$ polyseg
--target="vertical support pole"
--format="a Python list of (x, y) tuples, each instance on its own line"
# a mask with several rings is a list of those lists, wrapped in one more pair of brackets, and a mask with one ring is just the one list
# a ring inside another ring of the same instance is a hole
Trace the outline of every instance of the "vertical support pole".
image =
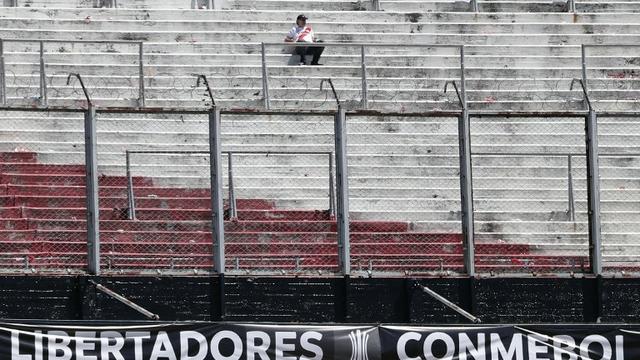
[(144, 43), (140, 41), (139, 46), (139, 92), (138, 107), (145, 107), (145, 99), (144, 68), (144, 64), (143, 60), (144, 54)]
[(471, 150), (470, 139), (470, 121), (468, 109), (464, 108), (458, 120), (460, 182), (461, 205), (462, 221), (463, 246), (465, 270), (469, 276), (475, 276), (475, 270), (474, 227), (473, 200)]
[(0, 105), (5, 106), (7, 102), (6, 85), (5, 67), (4, 54), (4, 43), (2, 39), (0, 39)]
[(131, 171), (130, 158), (131, 153), (128, 149), (126, 152), (126, 166), (127, 186), (128, 208), (128, 220), (136, 220), (136, 210), (134, 194), (133, 187), (133, 183)]
[(221, 147), (220, 134), (221, 118), (220, 111), (215, 106), (210, 110), (209, 117), (209, 131), (211, 190), (212, 228), (212, 239), (214, 242), (213, 247), (214, 251), (213, 258), (215, 271), (219, 274), (225, 274), (225, 251), (224, 228), (223, 189), (223, 182), (221, 164)]
[(228, 176), (229, 198), (229, 216), (231, 221), (237, 219), (237, 205), (235, 193), (234, 177), (233, 172), (233, 152), (227, 152), (228, 158)]
[(39, 45), (40, 49), (39, 50), (39, 56), (40, 78), (40, 104), (43, 108), (47, 106), (47, 99), (46, 76), (45, 70), (44, 51), (44, 42), (40, 40)]
[(372, 2), (372, 9), (375, 11), (381, 11), (381, 9), (380, 0), (371, 0)]
[(334, 124), (335, 128), (336, 171), (337, 177), (337, 221), (338, 239), (339, 265), (341, 273), (345, 276), (349, 276), (351, 268), (350, 259), (349, 211), (348, 173), (347, 158), (347, 149), (346, 114), (343, 106), (338, 106)]
[(601, 235), (600, 208), (600, 191), (598, 135), (597, 126), (597, 116), (594, 110), (590, 108), (586, 121), (586, 128), (587, 170), (587, 184), (589, 232), (589, 251), (591, 271), (595, 275), (602, 276), (602, 258)]
[(582, 44), (581, 47), (581, 70), (582, 82), (585, 89), (585, 92), (587, 88), (588, 89), (587, 77), (586, 52), (586, 48), (584, 44)]
[(263, 41), (261, 44), (261, 53), (262, 75), (263, 97), (265, 109), (270, 110), (270, 98), (269, 94), (268, 75), (265, 45)]
[(572, 175), (572, 156), (570, 153), (567, 157), (567, 166), (568, 172), (567, 176), (568, 186), (568, 211), (571, 222), (575, 222), (575, 210), (574, 193)]
[(96, 112), (90, 103), (85, 115), (84, 123), (85, 141), (85, 155), (86, 177), (86, 200), (88, 252), (88, 270), (91, 275), (100, 275), (100, 251), (99, 228), (99, 216), (97, 162)]
[(478, 13), (479, 11), (479, 9), (478, 0), (471, 0), (471, 4), (472, 10), (474, 13)]
[(576, 11), (576, 5), (575, 0), (568, 0), (567, 6), (568, 10), (568, 12), (573, 13), (577, 12)]
[(334, 175), (334, 171), (333, 160), (334, 154), (333, 152), (329, 154), (329, 203), (330, 201), (329, 208), (329, 217), (334, 218), (336, 214), (336, 200), (334, 180), (335, 176)]
[(475, 263), (474, 230), (473, 198), (472, 177), (472, 164), (471, 153), (470, 130), (470, 121), (466, 93), (465, 63), (464, 46), (460, 46), (461, 83), (461, 95), (463, 110), (458, 120), (459, 154), (461, 203), (462, 221), (463, 244), (465, 271), (470, 276), (475, 276)]
[(367, 109), (368, 107), (368, 93), (367, 74), (365, 58), (365, 45), (361, 46), (361, 66), (362, 88), (362, 101), (361, 99), (363, 109)]

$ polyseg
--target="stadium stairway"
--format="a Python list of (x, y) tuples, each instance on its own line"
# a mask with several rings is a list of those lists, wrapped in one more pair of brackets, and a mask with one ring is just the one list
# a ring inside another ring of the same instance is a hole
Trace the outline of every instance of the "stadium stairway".
[[(402, 43), (466, 43), (468, 92), (472, 109), (517, 110), (582, 109), (580, 89), (568, 90), (571, 79), (580, 76), (580, 44), (634, 43), (640, 29), (637, 15), (631, 12), (587, 14), (536, 13), (393, 12), (304, 10), (325, 41), (380, 41)], [(194, 72), (208, 74), (217, 102), (224, 107), (262, 107), (259, 41), (279, 41), (299, 11), (251, 10), (210, 11), (6, 8), (0, 15), (0, 37), (100, 40), (144, 40), (148, 106), (208, 106), (201, 91), (195, 90)], [(354, 121), (348, 132), (352, 219), (362, 221), (411, 222), (414, 231), (456, 234), (460, 233), (457, 161), (457, 129), (451, 119), (364, 118)], [(574, 162), (575, 222), (567, 214), (567, 167), (565, 157), (475, 156), (474, 163), (477, 245), (501, 243), (511, 246), (525, 246), (539, 256), (564, 255), (574, 268), (580, 268), (587, 253), (586, 192), (583, 158)], [(373, 108), (404, 111), (457, 108), (455, 95), (442, 93), (444, 81), (459, 77), (456, 52), (434, 48), (426, 52), (395, 49), (370, 53), (370, 103)], [(63, 44), (46, 45), (51, 104), (82, 106), (78, 85), (64, 85), (68, 71), (80, 71), (98, 105), (137, 104), (137, 49), (128, 45)], [(360, 48), (326, 49), (323, 68), (285, 66), (289, 56), (278, 48), (268, 53), (273, 108), (332, 108), (335, 104), (319, 87), (320, 79), (332, 76), (347, 106), (360, 106)], [(99, 126), (101, 171), (109, 179), (124, 174), (123, 150), (159, 148), (207, 150), (205, 122), (142, 115), (135, 117), (102, 116)], [(327, 208), (326, 169), (313, 158), (294, 163), (282, 157), (267, 165), (246, 158), (238, 161), (237, 179), (247, 187), (239, 193), (246, 199), (276, 199), (275, 208), (286, 210)], [(473, 152), (584, 152), (584, 123), (575, 119), (473, 119), (472, 138)], [(236, 150), (332, 150), (332, 123), (303, 117), (246, 116), (223, 119), (227, 126), (223, 146)], [(640, 229), (635, 204), (638, 198), (636, 158), (632, 155), (626, 158), (603, 158), (603, 226), (606, 256), (624, 263), (633, 257)], [(54, 165), (81, 160), (81, 122), (70, 123), (68, 116), (48, 115), (55, 127), (27, 113), (10, 113), (2, 124), (2, 151), (13, 151), (17, 146), (38, 152), (40, 161)], [(591, 96), (598, 109), (628, 110), (637, 108), (637, 54), (627, 48), (614, 51), (592, 48)], [(38, 94), (37, 44), (5, 43), (10, 103), (32, 105)], [(138, 165), (137, 173), (162, 187), (197, 188), (207, 186), (208, 170), (201, 161), (166, 157), (161, 175), (155, 167)], [(632, 119), (618, 119), (602, 126), (600, 143), (605, 151), (634, 153), (639, 133)], [(289, 194), (275, 193), (274, 187), (284, 188)]]
[[(538, 110), (579, 109), (583, 107), (580, 88), (569, 89), (571, 80), (580, 76), (580, 44), (636, 43), (640, 28), (637, 15), (631, 13), (609, 14), (511, 13), (489, 14), (450, 13), (334, 12), (315, 11), (308, 13), (320, 37), (328, 42), (376, 42), (422, 44), (466, 44), (467, 92), (471, 108), (502, 110), (534, 109)], [(181, 11), (143, 10), (5, 8), (1, 15), (0, 37), (29, 39), (138, 40), (145, 42), (146, 106), (203, 106), (208, 99), (195, 88), (194, 73), (204, 73), (210, 77), (217, 103), (225, 107), (262, 107), (261, 58), (258, 41), (279, 42), (298, 12), (260, 11)], [(366, 50), (370, 108), (409, 111), (459, 108), (455, 94), (443, 92), (445, 81), (459, 79), (459, 60), (457, 49), (388, 48)], [(82, 73), (95, 102), (100, 105), (137, 105), (139, 61), (136, 45), (111, 45), (54, 43), (45, 46), (50, 104), (73, 104), (83, 96), (76, 84), (66, 85), (66, 75), (72, 71)], [(287, 66), (288, 57), (282, 46), (269, 46), (267, 50), (272, 108), (330, 108), (334, 105), (327, 93), (320, 90), (320, 79), (332, 77), (344, 104), (352, 107), (361, 106), (360, 47), (329, 48), (324, 52), (324, 67)], [(633, 68), (638, 56), (629, 48), (589, 48), (591, 98), (597, 109), (633, 110), (637, 95), (637, 77)], [(38, 94), (38, 43), (5, 43), (5, 54), (9, 101), (32, 105)]]
[[(0, 153), (1, 185), (0, 266), (3, 270), (50, 271), (71, 271), (83, 269), (86, 263), (86, 234), (83, 165), (40, 164), (35, 153)], [(151, 271), (156, 272), (207, 271), (212, 268), (212, 246), (210, 228), (210, 195), (207, 189), (164, 188), (154, 186), (151, 178), (139, 177), (134, 178), (138, 206), (136, 220), (127, 220), (127, 191), (121, 178), (101, 177), (101, 184), (121, 183), (121, 186), (100, 186), (100, 237), (104, 271), (122, 273)], [(240, 199), (238, 203), (238, 218), (225, 223), (227, 265), (234, 273), (274, 272), (284, 274), (304, 274), (311, 271), (329, 274), (337, 271), (336, 225), (326, 211), (279, 210), (271, 200)], [(351, 248), (355, 270), (376, 273), (399, 273), (408, 274), (460, 272), (462, 265), (462, 251), (460, 235), (411, 231), (409, 222), (389, 221), (351, 221)], [(584, 258), (533, 254), (529, 246), (500, 243), (485, 243), (477, 248), (479, 268), (490, 271), (509, 271), (509, 267), (526, 265), (531, 271), (543, 271), (546, 267), (578, 269), (586, 266)]]

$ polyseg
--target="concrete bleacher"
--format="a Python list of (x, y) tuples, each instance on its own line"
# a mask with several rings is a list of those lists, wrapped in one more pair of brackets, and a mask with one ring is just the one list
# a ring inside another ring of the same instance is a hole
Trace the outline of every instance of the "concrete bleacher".
[[(466, 44), (469, 104), (475, 109), (526, 110), (583, 109), (580, 90), (568, 91), (571, 79), (580, 76), (580, 44), (638, 43), (640, 20), (626, 5), (616, 8), (620, 13), (571, 14), (536, 12), (527, 4), (497, 14), (449, 13), (451, 3), (382, 2), (384, 12), (352, 11), (323, 2), (303, 9), (324, 41)], [(0, 14), (0, 37), (29, 39), (144, 40), (147, 106), (207, 106), (203, 91), (195, 89), (195, 73), (208, 74), (218, 104), (227, 107), (262, 107), (259, 41), (279, 41), (299, 11), (281, 11), (284, 2), (258, 2), (230, 4), (238, 11), (178, 11), (148, 10), (3, 8)], [(410, 223), (411, 237), (420, 240), (419, 234), (460, 234), (456, 119), (418, 119), (362, 117), (347, 123), (352, 220)], [(484, 156), (474, 156), (474, 175), (477, 240), (491, 254), (501, 254), (490, 246), (525, 246), (504, 251), (487, 270), (523, 268), (527, 271), (564, 270), (579, 272), (586, 267), (587, 244), (586, 193), (584, 158), (574, 159), (576, 221), (568, 219), (566, 159), (560, 157)], [(454, 93), (443, 94), (444, 81), (459, 78), (458, 56), (453, 49), (369, 49), (369, 103), (372, 108), (401, 111), (458, 108)], [(65, 86), (67, 72), (81, 72), (95, 101), (101, 105), (135, 104), (138, 92), (136, 45), (59, 44), (46, 46), (50, 104), (81, 105), (77, 85)], [(336, 104), (319, 88), (320, 78), (333, 77), (343, 99), (352, 107), (360, 106), (360, 47), (326, 49), (322, 67), (288, 67), (280, 47), (268, 50), (273, 108), (333, 108)], [(207, 150), (207, 120), (151, 115), (134, 117), (108, 114), (98, 124), (100, 172), (108, 177), (124, 175), (124, 150), (153, 148)], [(272, 162), (239, 157), (236, 173), (240, 199), (270, 199), (279, 210), (327, 209), (327, 168), (312, 158), (293, 165), (283, 157)], [(508, 119), (477, 119), (472, 122), (473, 152), (584, 152), (584, 124), (577, 118)], [(223, 119), (223, 147), (234, 150), (331, 150), (333, 125), (330, 118), (259, 116), (230, 116)], [(38, 151), (38, 162), (48, 164), (82, 163), (81, 122), (77, 115), (49, 114), (44, 124), (37, 113), (4, 112), (1, 124), (1, 151)], [(602, 158), (603, 235), (607, 257), (625, 262), (640, 231), (634, 206), (638, 196), (636, 161)], [(598, 109), (637, 110), (637, 65), (640, 49), (590, 49), (592, 100)], [(38, 93), (37, 43), (5, 43), (10, 104), (33, 104)], [(136, 164), (135, 172), (158, 186), (196, 189), (208, 186), (208, 160), (166, 157), (153, 165)], [(631, 121), (625, 119), (602, 126), (600, 146), (613, 152), (632, 152), (637, 145), (633, 135), (622, 142), (616, 134), (640, 134)], [(461, 265), (460, 249), (452, 244), (450, 269), (455, 272)], [(373, 270), (388, 271), (393, 262), (372, 263)], [(551, 255), (565, 257), (568, 261), (553, 264), (544, 257)], [(122, 196), (107, 207), (127, 207)], [(367, 270), (369, 257), (357, 258), (360, 267)], [(446, 269), (441, 262), (428, 270)], [(156, 209), (150, 199), (146, 212)], [(407, 241), (405, 249), (420, 246)], [(27, 211), (27, 218), (43, 215)], [(6, 177), (8, 186), (18, 179)], [(390, 249), (389, 254), (407, 255)], [(285, 266), (296, 266), (290, 258)]]

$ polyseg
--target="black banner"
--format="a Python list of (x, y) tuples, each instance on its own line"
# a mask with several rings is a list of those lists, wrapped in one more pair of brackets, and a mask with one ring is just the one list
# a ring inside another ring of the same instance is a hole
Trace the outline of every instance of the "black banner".
[(550, 325), (546, 326), (463, 326), (457, 327), (367, 326), (345, 326), (183, 323), (160, 324), (156, 323), (127, 326), (97, 325), (77, 322), (64, 324), (0, 323), (0, 360), (320, 360), (325, 359), (358, 360), (569, 360), (587, 359), (628, 360), (640, 359), (640, 327), (599, 325), (585, 326), (578, 325), (572, 326)]

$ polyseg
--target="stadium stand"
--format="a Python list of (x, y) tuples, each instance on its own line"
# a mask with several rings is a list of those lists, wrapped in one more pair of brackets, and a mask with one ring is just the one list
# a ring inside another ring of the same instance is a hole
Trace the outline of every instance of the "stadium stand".
[[(104, 106), (138, 105), (139, 41), (144, 41), (145, 105), (180, 108), (210, 105), (195, 84), (195, 73), (209, 76), (217, 104), (227, 108), (254, 108), (263, 106), (260, 42), (279, 42), (297, 14), (287, 1), (230, 2), (231, 11), (150, 10), (147, 2), (119, 3), (118, 9), (73, 9), (94, 3), (32, 1), (0, 12), (0, 39), (56, 39), (56, 43), (43, 43), (48, 80), (48, 104), (64, 106), (82, 105), (79, 87), (65, 84), (68, 72), (81, 72), (96, 104)], [(310, 18), (315, 29), (326, 42), (379, 42), (403, 44), (465, 44), (468, 103), (472, 109), (544, 111), (584, 109), (581, 91), (571, 87), (572, 79), (580, 77), (580, 45), (639, 43), (639, 2), (576, 2), (576, 10), (590, 13), (565, 13), (568, 4), (549, 2), (479, 2), (480, 13), (464, 12), (469, 3), (380, 1), (381, 11), (370, 11), (371, 3), (325, 2), (296, 3)], [(476, 262), (479, 271), (587, 272), (588, 264), (584, 119), (557, 116), (525, 117), (473, 118), (471, 124), (477, 247)], [(384, 273), (459, 273), (462, 265), (457, 119), (372, 116), (355, 117), (347, 123), (354, 269)], [(140, 156), (133, 164), (140, 200), (138, 225), (126, 220), (125, 150), (208, 150), (206, 118), (195, 116), (120, 114), (103, 114), (98, 124), (98, 161), (104, 187), (101, 201), (106, 268), (125, 271), (210, 268), (207, 214), (208, 160), (200, 156)], [(18, 259), (14, 236), (25, 240), (19, 247), (38, 243), (48, 260), (28, 259), (26, 269), (41, 261), (62, 261), (64, 268), (82, 268), (82, 199), (77, 165), (83, 165), (82, 114), (75, 113), (2, 112), (1, 125), (6, 212), (5, 244), (12, 259)], [(238, 187), (239, 221), (226, 223), (230, 235), (229, 267), (237, 270), (336, 271), (335, 231), (327, 214), (328, 176), (326, 162), (313, 156), (238, 156), (235, 177)], [(336, 106), (319, 81), (331, 77), (348, 108), (361, 107), (361, 51), (367, 59), (369, 107), (380, 110), (403, 112), (459, 108), (455, 94), (443, 91), (446, 81), (460, 77), (459, 49), (430, 47), (366, 47), (345, 45), (326, 49), (322, 67), (290, 67), (282, 46), (267, 46), (266, 58), (271, 84), (272, 108), (332, 109)], [(604, 252), (612, 267), (634, 261), (638, 226), (637, 118), (602, 119), (600, 133), (601, 159)], [(330, 117), (281, 115), (223, 115), (223, 147), (231, 151), (333, 151), (333, 124)], [(597, 110), (637, 110), (638, 47), (589, 47), (590, 96)], [(8, 103), (30, 106), (39, 102), (38, 42), (4, 42)], [(73, 259), (51, 259), (47, 241), (59, 241), (70, 238), (68, 247), (61, 250)], [(37, 174), (50, 174), (61, 170), (64, 179)], [(73, 44), (73, 40), (105, 42)], [(165, 7), (190, 8), (163, 2)], [(62, 192), (58, 203), (51, 195)], [(189, 253), (189, 258), (168, 253)], [(25, 160), (30, 166), (13, 166)], [(78, 198), (71, 201), (67, 189)]]

